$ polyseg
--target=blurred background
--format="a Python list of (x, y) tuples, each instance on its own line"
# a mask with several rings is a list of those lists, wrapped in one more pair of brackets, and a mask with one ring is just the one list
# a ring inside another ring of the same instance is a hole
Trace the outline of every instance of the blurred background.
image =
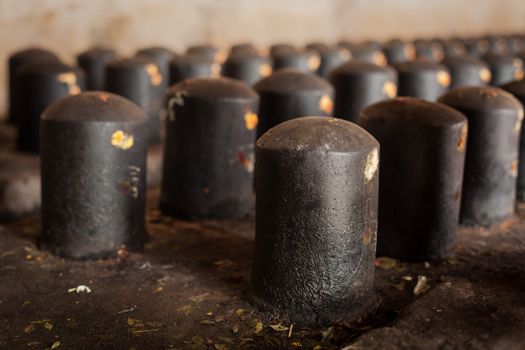
[[(277, 42), (286, 42), (299, 45), (314, 41), (333, 43), (341, 39), (359, 40), (370, 39), (384, 40), (396, 37), (407, 39), (419, 37), (490, 34), (525, 32), (525, 1), (518, 0), (296, 0), (63, 0), (0, 0), (0, 60), (6, 63), (9, 53), (33, 45), (44, 47), (56, 52), (65, 62), (73, 63), (75, 54), (95, 45), (102, 45), (115, 48), (122, 54), (130, 54), (140, 47), (156, 45), (166, 46), (177, 51), (183, 51), (188, 45), (206, 43), (226, 47), (233, 43), (249, 41), (258, 45), (266, 45)], [(0, 115), (4, 112), (6, 105), (6, 64), (0, 65)]]

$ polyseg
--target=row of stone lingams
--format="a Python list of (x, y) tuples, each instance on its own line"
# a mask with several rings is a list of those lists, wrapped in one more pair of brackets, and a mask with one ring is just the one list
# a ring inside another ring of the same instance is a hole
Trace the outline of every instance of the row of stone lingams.
[[(350, 43), (345, 41), (333, 46), (317, 43), (299, 49), (290, 45), (275, 45), (265, 52), (249, 44), (234, 45), (227, 56), (209, 44), (192, 47), (182, 56), (160, 46), (139, 50), (134, 57), (118, 58), (114, 50), (97, 48), (78, 55), (79, 68), (65, 65), (51, 52), (36, 47), (14, 53), (9, 60), (9, 123), (16, 125), (17, 135), (13, 150), (4, 145), (3, 153), (30, 152), (41, 159), (37, 197), (35, 207), (41, 207), (40, 247), (60, 256), (75, 259), (109, 258), (122, 248), (140, 251), (147, 238), (145, 218), (147, 176), (158, 170), (163, 179), (149, 184), (162, 186), (159, 207), (163, 214), (184, 219), (228, 219), (246, 216), (256, 207), (256, 233), (252, 277), (253, 302), (266, 310), (278, 309), (296, 323), (316, 325), (363, 314), (370, 304), (376, 254), (404, 260), (443, 259), (450, 254), (458, 225), (491, 226), (513, 216), (516, 199), (525, 199), (525, 160), (520, 161), (520, 142), (525, 96), (521, 51), (525, 46), (524, 38), (516, 35), (484, 38)], [(162, 160), (147, 168), (150, 149), (163, 145)], [(27, 215), (29, 211), (2, 214), (3, 219)], [(10, 181), (2, 181), (4, 197)], [(12, 196), (0, 202), (18, 201)], [(9, 205), (1, 205), (2, 211), (9, 211)]]

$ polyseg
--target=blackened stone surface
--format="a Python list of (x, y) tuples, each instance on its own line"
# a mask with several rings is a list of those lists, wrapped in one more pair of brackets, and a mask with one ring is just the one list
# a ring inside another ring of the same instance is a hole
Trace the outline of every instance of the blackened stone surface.
[(170, 85), (178, 83), (184, 80), (194, 78), (217, 77), (221, 74), (221, 66), (212, 59), (203, 55), (191, 54), (175, 57), (170, 63)]
[(318, 75), (324, 78), (328, 78), (332, 71), (337, 68), (349, 61), (352, 57), (351, 52), (347, 49), (339, 47), (331, 47), (324, 44), (318, 43), (314, 43), (306, 46), (305, 48), (308, 50), (314, 51), (318, 53), (320, 57), (320, 63), (319, 68), (315, 71)]
[(414, 45), (416, 53), (416, 58), (424, 60), (429, 62), (433, 62), (437, 63), (440, 62), (444, 59), (445, 55), (444, 49), (442, 44), (433, 40), (427, 39), (418, 39), (414, 41)]
[(359, 112), (365, 107), (377, 102), (395, 97), (397, 93), (397, 86), (398, 82), (397, 73), (392, 67), (379, 66), (372, 63), (356, 61), (350, 61), (332, 72), (330, 80), (335, 89), (334, 116), (355, 122), (359, 116)]
[(412, 61), (394, 65), (398, 72), (399, 85), (398, 86), (398, 96), (407, 96), (419, 98), (434, 102), (443, 94), (448, 91), (451, 81), (450, 75), (446, 66), (436, 63), (425, 61)]
[[(521, 210), (513, 221), (490, 230), (460, 229), (452, 258), (439, 263), (402, 263), (385, 259), (376, 259), (375, 288), (381, 299), (371, 317), (355, 323), (345, 321), (326, 327), (303, 328), (295, 324), (288, 338), (290, 322), (284, 316), (261, 313), (251, 306), (246, 297), (253, 254), (254, 216), (242, 220), (189, 222), (161, 216), (155, 208), (158, 198), (158, 190), (150, 195), (150, 208), (147, 222), (151, 239), (143, 254), (127, 254), (124, 250), (119, 259), (83, 262), (67, 261), (38, 250), (35, 243), (39, 230), (39, 222), (37, 218), (4, 225), (0, 230), (0, 347), (15, 349), (31, 348), (46, 349), (59, 340), (60, 348), (89, 349), (115, 348), (158, 349), (204, 349), (212, 348), (276, 350), (319, 347), (330, 350), (340, 349), (350, 345), (355, 349), (511, 349), (521, 350), (525, 341), (525, 302), (523, 298), (525, 267), (525, 212)], [(413, 292), (418, 276), (426, 276), (430, 290), (415, 297)], [(69, 289), (81, 284), (89, 286), (93, 292), (87, 294), (68, 293)]]
[(523, 62), (520, 58), (509, 56), (505, 54), (490, 53), (483, 56), (483, 60), (489, 65), (491, 71), (492, 77), (490, 85), (498, 86), (518, 80), (522, 80), (524, 76), (524, 71)]
[(445, 58), (442, 63), (449, 68), (451, 79), (450, 89), (465, 86), (483, 86), (488, 84), (491, 80), (492, 75), (488, 65), (481, 60), (474, 58), (463, 56), (454, 56)]
[(285, 49), (280, 49), (271, 55), (273, 60), (273, 68), (275, 71), (286, 68), (294, 68), (306, 72), (316, 72), (321, 64), (321, 60), (320, 55), (316, 52), (312, 50), (303, 50), (295, 49), (291, 50)]
[(460, 111), (467, 117), (469, 125), (461, 207), (461, 223), (468, 225), (490, 225), (501, 221), (511, 216), (514, 212), (516, 193), (516, 185), (518, 170), (518, 155), (521, 125), (523, 118), (523, 107), (519, 101), (509, 93), (501, 89), (493, 87), (465, 87), (455, 89), (440, 98), (439, 102), (446, 104)]
[(393, 64), (402, 63), (407, 61), (411, 61), (415, 59), (416, 52), (413, 44), (399, 39), (393, 39), (383, 44), (383, 48), (388, 64)]
[(253, 208), (253, 195), (252, 191), (254, 162), (254, 146), (258, 119), (257, 114), (259, 100), (257, 94), (243, 82), (227, 78), (211, 79), (202, 79), (187, 80), (172, 87), (168, 94), (168, 116), (163, 167), (162, 193), (160, 206), (164, 213), (180, 217), (231, 218), (245, 215)]
[(8, 120), (13, 123), (16, 122), (17, 118), (12, 109), (16, 104), (16, 94), (14, 94), (16, 81), (15, 77), (18, 70), (25, 65), (38, 62), (59, 62), (59, 58), (53, 53), (45, 49), (35, 47), (22, 50), (14, 53), (9, 57), (8, 64), (8, 72), (9, 78), (8, 90), (9, 98), (8, 96), (9, 103)]
[(257, 133), (258, 137), (271, 128), (282, 122), (295, 118), (314, 115), (321, 116), (331, 116), (333, 112), (333, 102), (334, 90), (332, 86), (325, 80), (312, 73), (308, 73), (295, 69), (288, 68), (278, 71), (257, 83), (254, 87), (260, 97), (259, 124), (257, 128)]
[(224, 63), (222, 70), (222, 75), (226, 77), (243, 81), (249, 85), (253, 85), (262, 79), (268, 76), (272, 73), (272, 62), (270, 58), (250, 53), (238, 53), (229, 56), (227, 60)]
[(459, 112), (447, 106), (413, 98), (400, 97), (392, 100), (378, 103), (368, 107), (362, 111), (358, 123), (373, 136), (377, 139), (381, 146), (379, 174), (379, 204), (378, 255), (384, 255), (403, 260), (434, 260), (449, 257), (459, 223), (460, 202), (467, 137), (467, 119)]
[[(522, 127), (521, 132), (520, 140), (519, 157), (519, 165), (518, 170), (517, 189), (516, 196), (519, 201), (525, 201), (525, 135)], [(516, 81), (503, 85), (501, 88), (512, 94), (525, 106), (525, 81)]]
[(77, 56), (77, 64), (86, 72), (86, 90), (105, 90), (106, 65), (116, 59), (116, 52), (111, 49), (98, 47), (87, 50), (81, 53)]
[(15, 98), (16, 104), (13, 108), (16, 112), (18, 129), (17, 144), (17, 149), (24, 152), (38, 153), (40, 148), (40, 120), (42, 112), (52, 103), (68, 96), (80, 93), (85, 87), (85, 73), (80, 69), (63, 64), (59, 62), (40, 62), (26, 65), (17, 71), (16, 80)]
[(327, 324), (346, 318), (356, 318), (368, 312), (372, 297), (377, 221), (377, 212), (379, 145), (373, 137), (357, 125), (341, 119), (318, 117), (302, 117), (285, 122), (271, 129), (258, 139), (256, 147), (256, 239), (251, 284), (254, 301), (264, 310), (278, 310), (289, 316), (293, 323), (304, 325)]
[(115, 255), (122, 246), (132, 250), (140, 250), (147, 238), (145, 227), (145, 217), (147, 130), (147, 116), (137, 105), (117, 95), (104, 92), (88, 92), (64, 99), (50, 106), (42, 115), (42, 144), (41, 165), (42, 187), (42, 224), (40, 242), (42, 248), (60, 256), (76, 259), (89, 259)]

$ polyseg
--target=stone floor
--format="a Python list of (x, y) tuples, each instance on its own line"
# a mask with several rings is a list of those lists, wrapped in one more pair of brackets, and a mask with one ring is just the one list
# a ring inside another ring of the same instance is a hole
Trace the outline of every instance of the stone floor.
[[(0, 349), (326, 349), (525, 349), (525, 210), (520, 210), (516, 218), (491, 230), (461, 229), (454, 256), (440, 263), (403, 263), (383, 257), (376, 261), (376, 286), (378, 303), (369, 318), (351, 322), (343, 322), (319, 329), (307, 329), (295, 327), (277, 315), (262, 314), (250, 306), (246, 298), (253, 245), (254, 225), (252, 216), (238, 221), (210, 221), (194, 222), (174, 220), (161, 216), (154, 207), (158, 197), (158, 191), (151, 192), (148, 222), (151, 239), (142, 254), (122, 251), (117, 260), (82, 262), (69, 262), (39, 251), (35, 245), (39, 223), (38, 217), (0, 225)], [(69, 290), (80, 285), (89, 286), (91, 293), (76, 293)]]

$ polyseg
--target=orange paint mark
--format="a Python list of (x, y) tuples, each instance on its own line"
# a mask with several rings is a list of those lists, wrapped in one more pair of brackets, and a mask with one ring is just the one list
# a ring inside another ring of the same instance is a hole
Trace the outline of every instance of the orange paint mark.
[(247, 130), (251, 130), (255, 129), (258, 124), (258, 118), (257, 114), (256, 114), (251, 111), (247, 111), (245, 115), (244, 116), (245, 126)]
[(161, 84), (162, 80), (162, 76), (161, 75), (158, 67), (156, 64), (148, 63), (145, 68), (147, 73), (150, 77), (150, 82), (153, 86), (157, 86)]
[(319, 109), (325, 113), (327, 114), (331, 114), (333, 110), (333, 102), (331, 98), (327, 95), (323, 95), (320, 100), (319, 103)]
[(448, 72), (444, 71), (439, 71), (436, 76), (436, 78), (439, 84), (444, 87), (448, 87), (450, 85), (451, 81), (450, 75)]
[(107, 94), (101, 93), (103, 94), (99, 94), (98, 97), (98, 98), (104, 102), (107, 102), (109, 100), (110, 96)]
[(464, 150), (466, 146), (466, 140), (468, 131), (468, 127), (467, 124), (464, 124), (461, 130), (460, 134), (460, 138), (457, 144), (457, 150), (460, 151), (464, 151)]
[(397, 87), (395, 83), (390, 81), (384, 84), (382, 89), (384, 94), (389, 98), (394, 98), (397, 94)]
[(239, 152), (236, 154), (236, 158), (238, 162), (240, 162), (243, 167), (249, 172), (253, 172), (254, 168), (254, 164), (252, 160), (245, 156), (247, 155), (243, 154), (245, 153)]

